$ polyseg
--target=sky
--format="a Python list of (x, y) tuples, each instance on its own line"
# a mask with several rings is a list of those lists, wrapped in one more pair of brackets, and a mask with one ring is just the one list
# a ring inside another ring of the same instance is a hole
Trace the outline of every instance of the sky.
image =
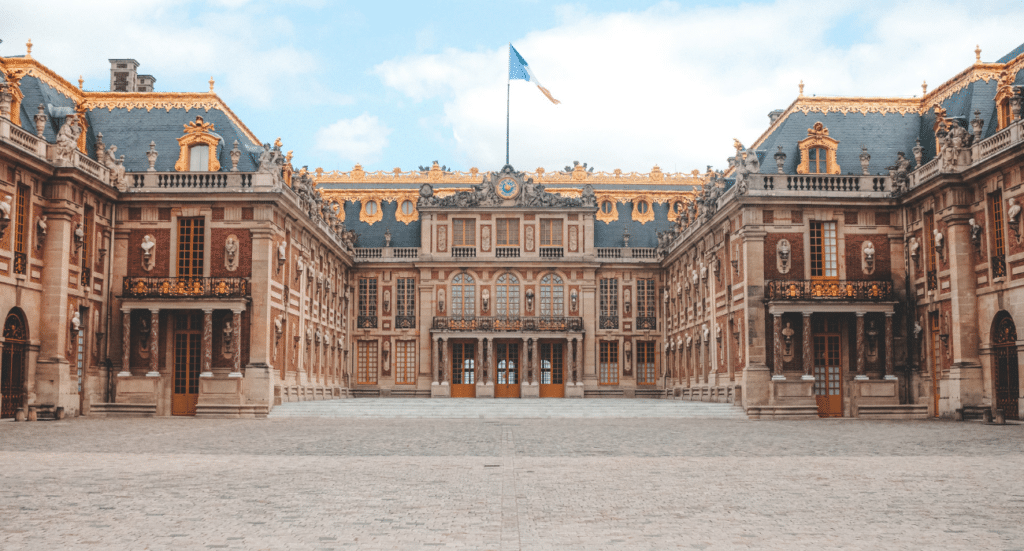
[[(89, 0), (3, 0), (0, 6), (0, 56), (24, 55), (26, 40), (33, 41), (33, 57), (74, 83), (83, 75), (86, 90), (109, 90), (109, 58), (136, 58), (140, 73), (156, 76), (156, 91), (203, 92), (213, 76), (216, 92), (264, 143), (280, 137), (297, 166), (348, 171), (358, 162), (367, 170), (412, 170), (435, 161), (454, 170), (498, 170), (505, 162), (506, 104), (510, 112), (510, 162), (520, 170), (560, 170), (578, 160), (601, 171), (649, 171), (655, 164), (668, 173), (726, 167), (735, 139), (749, 145), (768, 127), (768, 112), (791, 105), (803, 80), (806, 95), (920, 96), (923, 80), (932, 88), (974, 63), (976, 44), (982, 48), (982, 61), (994, 61), (1023, 42), (1024, 0), (829, 0), (782, 0), (735, 2), (642, 1), (624, 2), (601, 0), (561, 3), (538, 0), (450, 0), (431, 2), (293, 0), (288, 2), (256, 0)], [(532, 83), (507, 80), (508, 43), (512, 43), (560, 105), (550, 103)]]

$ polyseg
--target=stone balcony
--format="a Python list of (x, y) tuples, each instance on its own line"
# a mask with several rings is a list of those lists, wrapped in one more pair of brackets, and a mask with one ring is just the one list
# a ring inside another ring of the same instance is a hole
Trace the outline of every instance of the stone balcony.
[(273, 175), (266, 173), (225, 172), (137, 172), (128, 174), (132, 181), (127, 191), (129, 193), (163, 192), (172, 193), (220, 192), (248, 192), (273, 189), (275, 185)]
[[(957, 173), (965, 171), (978, 165), (1014, 146), (1024, 142), (1024, 120), (1019, 119), (985, 140), (977, 141), (963, 151), (965, 155), (957, 155), (957, 159), (952, 162), (947, 162), (940, 153), (932, 160), (917, 167), (910, 175), (909, 189), (913, 189), (943, 173)], [(966, 152), (969, 152), (969, 162), (962, 162), (967, 160)]]
[(123, 298), (140, 299), (183, 299), (190, 300), (208, 298), (245, 298), (250, 296), (249, 281), (244, 278), (184, 277), (125, 277), (123, 284)]
[[(32, 156), (52, 164), (57, 164), (56, 146), (16, 125), (6, 118), (0, 116), (0, 142), (10, 145)], [(70, 162), (65, 162), (64, 166), (77, 169), (98, 180), (105, 183), (109, 182), (109, 170), (105, 167), (80, 152), (76, 151), (71, 157)]]
[(458, 332), (582, 332), (584, 328), (582, 317), (568, 317), (564, 316), (544, 317), (451, 317), (433, 317), (432, 331)]

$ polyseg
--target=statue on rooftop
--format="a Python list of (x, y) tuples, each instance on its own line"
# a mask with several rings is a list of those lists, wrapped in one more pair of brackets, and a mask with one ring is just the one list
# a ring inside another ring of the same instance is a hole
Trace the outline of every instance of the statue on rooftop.
[(125, 156), (121, 154), (120, 158), (116, 158), (117, 146), (112, 144), (109, 149), (103, 153), (103, 158), (99, 160), (109, 169), (109, 183), (112, 187), (116, 187), (121, 191), (126, 191), (129, 186), (130, 177), (126, 173), (124, 165)]
[(911, 162), (905, 157), (905, 153), (901, 151), (897, 153), (897, 159), (894, 165), (887, 168), (889, 171), (892, 182), (892, 195), (898, 196), (905, 192), (910, 183), (909, 176)]
[(65, 166), (70, 166), (73, 162), (73, 156), (78, 146), (78, 142), (82, 129), (75, 114), (70, 114), (65, 117), (65, 122), (59, 130), (56, 138), (55, 151), (55, 161), (58, 165)]

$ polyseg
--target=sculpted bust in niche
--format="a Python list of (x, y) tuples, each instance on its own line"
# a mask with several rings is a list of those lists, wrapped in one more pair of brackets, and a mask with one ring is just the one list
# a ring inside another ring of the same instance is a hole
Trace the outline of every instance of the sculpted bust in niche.
[(782, 238), (777, 244), (777, 269), (780, 274), (786, 274), (790, 271), (791, 263), (791, 246), (788, 240)]

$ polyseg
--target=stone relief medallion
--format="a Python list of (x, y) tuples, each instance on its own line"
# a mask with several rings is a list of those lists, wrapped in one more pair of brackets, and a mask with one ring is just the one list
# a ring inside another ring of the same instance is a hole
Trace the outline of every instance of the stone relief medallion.
[(578, 226), (569, 226), (569, 235), (568, 239), (569, 243), (569, 250), (575, 253), (578, 249)]
[(529, 225), (525, 227), (525, 249), (528, 251), (534, 251), (534, 225)]
[(481, 227), (481, 251), (490, 251), (491, 247), (491, 228), (488, 224)]
[(447, 249), (447, 230), (446, 226), (439, 226), (437, 229), (437, 250), (440, 252), (445, 252)]

